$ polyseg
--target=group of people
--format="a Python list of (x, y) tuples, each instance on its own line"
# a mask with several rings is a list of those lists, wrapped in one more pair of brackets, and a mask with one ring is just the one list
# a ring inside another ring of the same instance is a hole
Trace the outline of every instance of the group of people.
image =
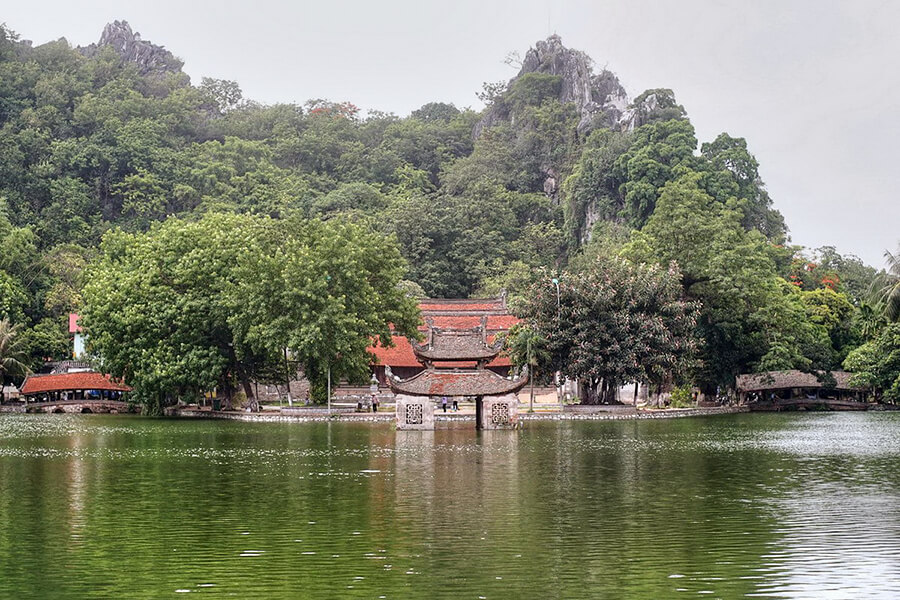
[[(447, 396), (442, 396), (440, 401), (443, 412), (446, 413), (448, 408), (448, 402), (449, 400)], [(452, 400), (452, 412), (458, 412), (459, 408), (457, 399), (454, 397)]]

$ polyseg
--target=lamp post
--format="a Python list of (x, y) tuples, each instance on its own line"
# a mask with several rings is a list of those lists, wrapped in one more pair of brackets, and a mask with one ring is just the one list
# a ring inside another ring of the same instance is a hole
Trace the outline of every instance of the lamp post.
[[(290, 382), (291, 382), (287, 348), (285, 345), (284, 350), (285, 379), (287, 394), (287, 399), (289, 404), (289, 408), (293, 406), (292, 401), (292, 397), (290, 387)], [(276, 391), (277, 393), (277, 386)]]
[(556, 286), (557, 298), (558, 319), (558, 323), (559, 325), (560, 305), (560, 292), (559, 279), (557, 278), (553, 278), (552, 283)]
[(533, 414), (534, 410), (533, 406), (534, 404), (534, 362), (532, 350), (532, 342), (534, 333), (530, 332), (527, 341), (527, 349), (528, 373), (530, 381), (530, 386), (529, 407), (528, 412)]
[[(560, 402), (560, 415), (562, 415), (564, 407), (564, 398), (562, 390), (562, 379), (561, 374), (558, 370), (555, 375), (559, 404)], [(560, 292), (559, 279), (554, 277), (551, 281), (555, 285), (557, 294), (557, 327), (559, 330), (560, 324)]]

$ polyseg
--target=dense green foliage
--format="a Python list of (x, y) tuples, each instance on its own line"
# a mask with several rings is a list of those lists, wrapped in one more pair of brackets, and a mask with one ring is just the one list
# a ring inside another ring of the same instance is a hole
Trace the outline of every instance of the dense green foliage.
[(895, 322), (900, 321), (900, 253), (896, 254), (886, 251), (885, 256), (887, 268), (872, 284), (873, 290), (872, 296), (875, 304), (889, 321)]
[(19, 332), (21, 325), (12, 325), (9, 320), (0, 318), (0, 402), (4, 401), (2, 379), (7, 376), (19, 376), (27, 374), (29, 370), (25, 362), (26, 358)]
[(900, 324), (894, 323), (882, 330), (876, 338), (856, 348), (849, 354), (844, 362), (844, 367), (854, 373), (851, 383), (872, 389), (877, 397), (893, 403), (900, 403)]
[(416, 303), (397, 286), (405, 266), (391, 240), (369, 233), (365, 228), (340, 221), (299, 221), (235, 215), (209, 215), (193, 223), (171, 218), (144, 234), (112, 233), (105, 235), (98, 260), (88, 269), (82, 318), (90, 349), (102, 358), (102, 369), (133, 384), (141, 400), (154, 411), (181, 398), (194, 398), (217, 387), (228, 395), (238, 382), (251, 397), (251, 383), (279, 370), (285, 352), (301, 364), (317, 390), (322, 387), (329, 368), (334, 378), (367, 379), (368, 349), (372, 336), (390, 344), (390, 326), (414, 336), (417, 319)]
[(635, 265), (622, 258), (600, 258), (581, 273), (557, 279), (543, 278), (533, 285), (527, 299), (519, 308), (530, 329), (546, 340), (547, 366), (581, 382), (581, 401), (590, 403), (614, 401), (617, 387), (629, 381), (648, 381), (656, 386), (682, 380), (691, 372), (698, 343), (695, 333), (699, 305), (684, 300), (681, 287), (681, 275), (674, 264), (667, 270), (655, 265)]
[[(146, 75), (107, 46), (88, 58), (62, 40), (35, 47), (19, 42), (15, 33), (0, 27), (0, 317), (19, 325), (30, 366), (68, 355), (65, 314), (84, 308), (82, 288), (98, 291), (100, 270), (84, 270), (91, 261), (109, 262), (114, 247), (147, 245), (161, 265), (181, 258), (159, 241), (170, 234), (172, 248), (194, 238), (191, 222), (220, 223), (204, 215), (257, 215), (272, 218), (251, 223), (292, 222), (301, 240), (323, 221), (350, 220), (364, 228), (350, 237), (369, 240), (347, 253), (348, 265), (360, 266), (378, 234), (395, 237), (406, 266), (405, 285), (430, 296), (448, 297), (527, 292), (543, 268), (564, 279), (591, 272), (597, 260), (623, 257), (637, 264), (678, 265), (685, 300), (699, 303), (700, 360), (692, 380), (708, 390), (731, 386), (736, 373), (777, 368), (828, 369), (837, 367), (853, 348), (878, 335), (883, 304), (867, 299), (876, 271), (827, 247), (812, 254), (786, 244), (786, 228), (767, 193), (745, 140), (725, 134), (699, 146), (692, 124), (670, 90), (651, 89), (634, 99), (632, 127), (578, 132), (580, 114), (574, 104), (560, 102), (561, 77), (534, 72), (488, 89), (489, 114), (432, 101), (404, 118), (325, 100), (267, 106), (245, 99), (236, 82), (206, 78), (193, 87), (182, 72)], [(255, 330), (267, 309), (305, 319), (310, 313), (288, 296), (263, 296), (246, 323), (227, 325), (237, 340), (214, 339), (218, 354), (202, 380), (178, 383), (176, 393), (206, 386), (236, 366), (222, 343), (264, 358), (281, 347), (300, 348), (285, 326), (275, 326), (267, 345)], [(331, 323), (334, 346), (318, 347), (304, 358), (315, 379), (331, 354), (357, 354), (354, 324), (338, 320)], [(247, 243), (268, 257), (296, 249), (284, 233), (249, 236)], [(235, 235), (218, 247), (196, 247), (197, 256), (236, 265), (242, 241)], [(204, 335), (218, 336), (230, 304), (213, 309), (211, 297), (184, 301), (204, 307)], [(277, 276), (277, 260), (256, 266)], [(170, 216), (182, 224), (153, 229)], [(180, 269), (206, 269), (178, 262)], [(136, 233), (156, 231), (144, 241)], [(244, 347), (244, 335), (258, 342)]]

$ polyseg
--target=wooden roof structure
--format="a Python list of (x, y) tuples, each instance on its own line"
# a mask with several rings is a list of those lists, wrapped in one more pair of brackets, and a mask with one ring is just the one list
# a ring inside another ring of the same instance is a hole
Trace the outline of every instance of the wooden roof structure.
[(401, 381), (388, 372), (388, 380), (393, 392), (417, 396), (495, 396), (516, 393), (528, 382), (527, 374), (506, 378), (486, 369), (463, 370), (457, 371), (438, 369), (427, 369), (412, 377)]
[(467, 329), (450, 329), (434, 327), (432, 317), (427, 320), (429, 326), (425, 344), (412, 343), (413, 351), (419, 360), (452, 362), (457, 361), (488, 361), (499, 355), (503, 345), (496, 341), (489, 344), (487, 338), (487, 317), (483, 316), (480, 326)]
[[(398, 365), (387, 362), (385, 372), (389, 386), (395, 393), (419, 396), (491, 396), (515, 393), (527, 383), (528, 377), (524, 373), (508, 378), (489, 370), (487, 366), (510, 366), (509, 358), (499, 356), (502, 346), (496, 339), (496, 333), (506, 330), (519, 321), (507, 312), (505, 297), (487, 300), (422, 300), (420, 307), (425, 317), (425, 343), (406, 340), (416, 361), (415, 365)], [(393, 375), (390, 366), (425, 366), (423, 371), (404, 380)], [(492, 319), (502, 319), (505, 327), (492, 333), (489, 328)]]
[[(420, 299), (419, 306), (424, 320), (418, 330), (427, 338), (423, 345), (427, 345), (429, 331), (433, 327), (444, 331), (472, 329), (481, 326), (485, 333), (485, 343), (489, 345), (493, 344), (498, 334), (503, 333), (519, 322), (518, 318), (509, 313), (504, 295), (497, 298), (481, 299)], [(386, 347), (376, 344), (369, 348), (369, 352), (374, 356), (375, 364), (393, 367), (422, 367), (421, 362), (418, 358), (412, 342), (404, 336), (395, 334), (392, 338), (392, 347)], [(511, 366), (510, 358), (496, 353), (485, 366), (501, 368)]]
[[(785, 389), (806, 388), (810, 389), (826, 387), (814, 373), (808, 373), (797, 370), (790, 370), (786, 371), (774, 371), (752, 374), (737, 375), (736, 382), (737, 391), (741, 393)], [(859, 391), (864, 388), (849, 385), (849, 379), (853, 373), (842, 371), (832, 371), (831, 375), (837, 384), (832, 389), (852, 391)]]
[(38, 375), (32, 375), (26, 378), (19, 393), (26, 396), (52, 392), (91, 390), (128, 392), (133, 389), (120, 382), (113, 381), (108, 375), (95, 372), (75, 372), (69, 373)]

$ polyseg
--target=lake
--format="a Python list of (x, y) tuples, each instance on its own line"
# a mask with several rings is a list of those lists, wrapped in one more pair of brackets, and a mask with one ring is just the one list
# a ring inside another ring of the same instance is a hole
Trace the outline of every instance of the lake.
[(672, 420), (529, 422), (523, 430), (479, 432), (466, 428), (400, 433), (387, 424), (321, 423), (271, 424), (90, 415), (0, 415), (0, 598), (159, 598), (198, 594), (243, 598), (800, 598), (900, 598), (900, 412), (886, 413), (746, 414)]

